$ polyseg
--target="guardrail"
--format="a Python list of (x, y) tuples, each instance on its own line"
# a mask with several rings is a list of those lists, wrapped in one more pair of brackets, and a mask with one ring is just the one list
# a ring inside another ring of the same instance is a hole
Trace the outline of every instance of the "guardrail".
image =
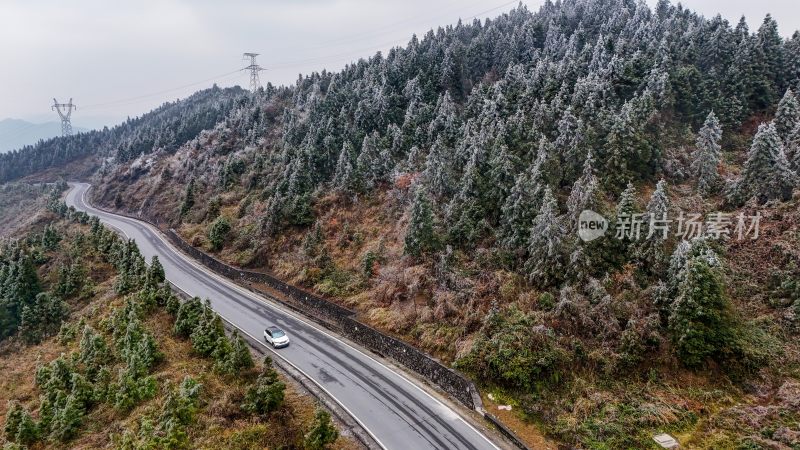
[[(280, 357), (280, 355), (275, 354), (271, 356), (274, 365), (300, 385), (304, 389), (313, 396), (333, 414), (366, 449), (373, 450), (381, 449), (380, 445), (371, 437), (361, 425), (357, 423), (355, 418), (351, 416), (332, 398), (313, 381), (307, 377), (294, 366)], [(224, 327), (229, 334), (236, 332), (246, 341), (250, 348), (262, 356), (267, 356), (269, 351), (265, 345), (225, 318), (220, 316)], [(167, 280), (168, 285), (176, 296), (183, 302), (193, 297), (173, 283)]]
[[(163, 232), (172, 244), (216, 273), (234, 281), (242, 281), (248, 284), (248, 288), (272, 299), (293, 310), (297, 310), (314, 318), (325, 317), (323, 324), (334, 323), (337, 331), (355, 342), (380, 355), (389, 358), (420, 375), (469, 408), (475, 410), (516, 446), (523, 450), (531, 450), (512, 431), (494, 416), (483, 409), (483, 404), (475, 384), (460, 373), (450, 368), (418, 349), (398, 339), (381, 332), (357, 320), (354, 312), (331, 301), (287, 283), (267, 273), (252, 271), (232, 266), (217, 259), (188, 243), (174, 229), (170, 228)], [(103, 210), (111, 213), (146, 222), (163, 231), (158, 221), (139, 215)], [(252, 285), (252, 283), (262, 284), (278, 291), (295, 301), (300, 307), (279, 298), (264, 290)]]
[[(215, 272), (235, 281), (239, 280), (251, 283), (260, 283), (277, 290), (303, 306), (309, 312), (323, 315), (337, 325), (339, 331), (348, 338), (381, 355), (393, 360), (424, 377), (471, 409), (477, 408), (472, 394), (473, 383), (461, 374), (449, 368), (412, 346), (396, 338), (387, 335), (355, 319), (353, 311), (349, 310), (316, 295), (288, 284), (266, 273), (250, 271), (233, 267), (205, 253), (186, 242), (171, 228), (166, 234), (170, 241), (177, 247)], [(268, 296), (270, 294), (256, 287), (249, 287)], [(284, 304), (280, 299), (275, 299)]]

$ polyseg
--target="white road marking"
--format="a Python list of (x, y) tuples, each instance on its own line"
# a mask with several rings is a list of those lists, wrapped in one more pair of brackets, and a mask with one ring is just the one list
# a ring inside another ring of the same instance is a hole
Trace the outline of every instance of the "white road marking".
[[(156, 229), (147, 222), (122, 216), (105, 211), (99, 210), (105, 213), (122, 219), (133, 220), (151, 230), (159, 240), (169, 248), (184, 261), (214, 279), (245, 296), (269, 307), (276, 311), (290, 316), (328, 337), (332, 338), (354, 351), (373, 361), (388, 372), (397, 376), (435, 402), (442, 411), (447, 411), (481, 437), (495, 449), (501, 449), (474, 427), (454, 410), (446, 405), (406, 377), (403, 373), (394, 371), (384, 364), (373, 357), (358, 349), (338, 337), (327, 332), (291, 311), (286, 309), (281, 305), (272, 303), (268, 298), (258, 295), (240, 286), (234, 282), (217, 274), (200, 264), (167, 241), (160, 230)], [(374, 434), (332, 394), (319, 383), (296, 366), (290, 361), (273, 350), (273, 353), (277, 354), (283, 359), (310, 379), (339, 403), (385, 450), (386, 448)], [(81, 199), (86, 206), (95, 209), (86, 202), (87, 189), (82, 194)], [(245, 332), (248, 336), (253, 337), (249, 333)], [(226, 319), (230, 323), (234, 323)]]

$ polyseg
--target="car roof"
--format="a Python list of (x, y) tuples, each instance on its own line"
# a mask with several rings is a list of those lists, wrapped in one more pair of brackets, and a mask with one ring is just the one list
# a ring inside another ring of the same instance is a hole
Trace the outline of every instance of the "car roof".
[(269, 326), (268, 328), (267, 326), (267, 330), (274, 331), (282, 331), (281, 329), (275, 326)]

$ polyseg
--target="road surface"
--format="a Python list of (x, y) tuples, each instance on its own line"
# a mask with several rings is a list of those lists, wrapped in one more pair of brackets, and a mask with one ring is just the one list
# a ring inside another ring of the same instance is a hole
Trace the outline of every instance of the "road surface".
[(157, 254), (169, 280), (190, 295), (210, 299), (213, 309), (228, 321), (263, 343), (263, 329), (269, 325), (276, 325), (285, 330), (291, 339), (291, 345), (275, 352), (317, 384), (339, 403), (383, 448), (408, 450), (427, 449), (498, 449), (495, 445), (450, 408), (424, 391), (412, 381), (330, 333), (212, 272), (173, 247), (162, 234), (147, 223), (98, 210), (89, 205), (86, 199), (87, 183), (73, 183), (66, 197), (67, 205), (96, 216), (136, 241), (143, 256), (148, 260)]

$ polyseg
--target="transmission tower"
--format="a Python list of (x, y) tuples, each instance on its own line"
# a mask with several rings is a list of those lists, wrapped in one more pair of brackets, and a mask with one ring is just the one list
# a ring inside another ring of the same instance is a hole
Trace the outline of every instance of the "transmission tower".
[[(72, 99), (71, 97), (68, 103), (60, 103), (54, 98), (54, 103), (51, 109), (57, 111), (61, 119), (62, 125), (62, 136), (68, 136), (72, 135), (72, 128), (70, 119), (71, 117), (72, 110), (78, 108), (72, 103)], [(62, 107), (66, 111), (67, 112), (62, 111)]]
[(250, 70), (250, 87), (252, 92), (257, 91), (260, 86), (259, 76), (259, 72), (265, 70), (261, 66), (256, 63), (256, 57), (260, 54), (254, 53), (244, 53), (243, 56), (244, 61), (249, 59), (250, 64), (243, 70)]

